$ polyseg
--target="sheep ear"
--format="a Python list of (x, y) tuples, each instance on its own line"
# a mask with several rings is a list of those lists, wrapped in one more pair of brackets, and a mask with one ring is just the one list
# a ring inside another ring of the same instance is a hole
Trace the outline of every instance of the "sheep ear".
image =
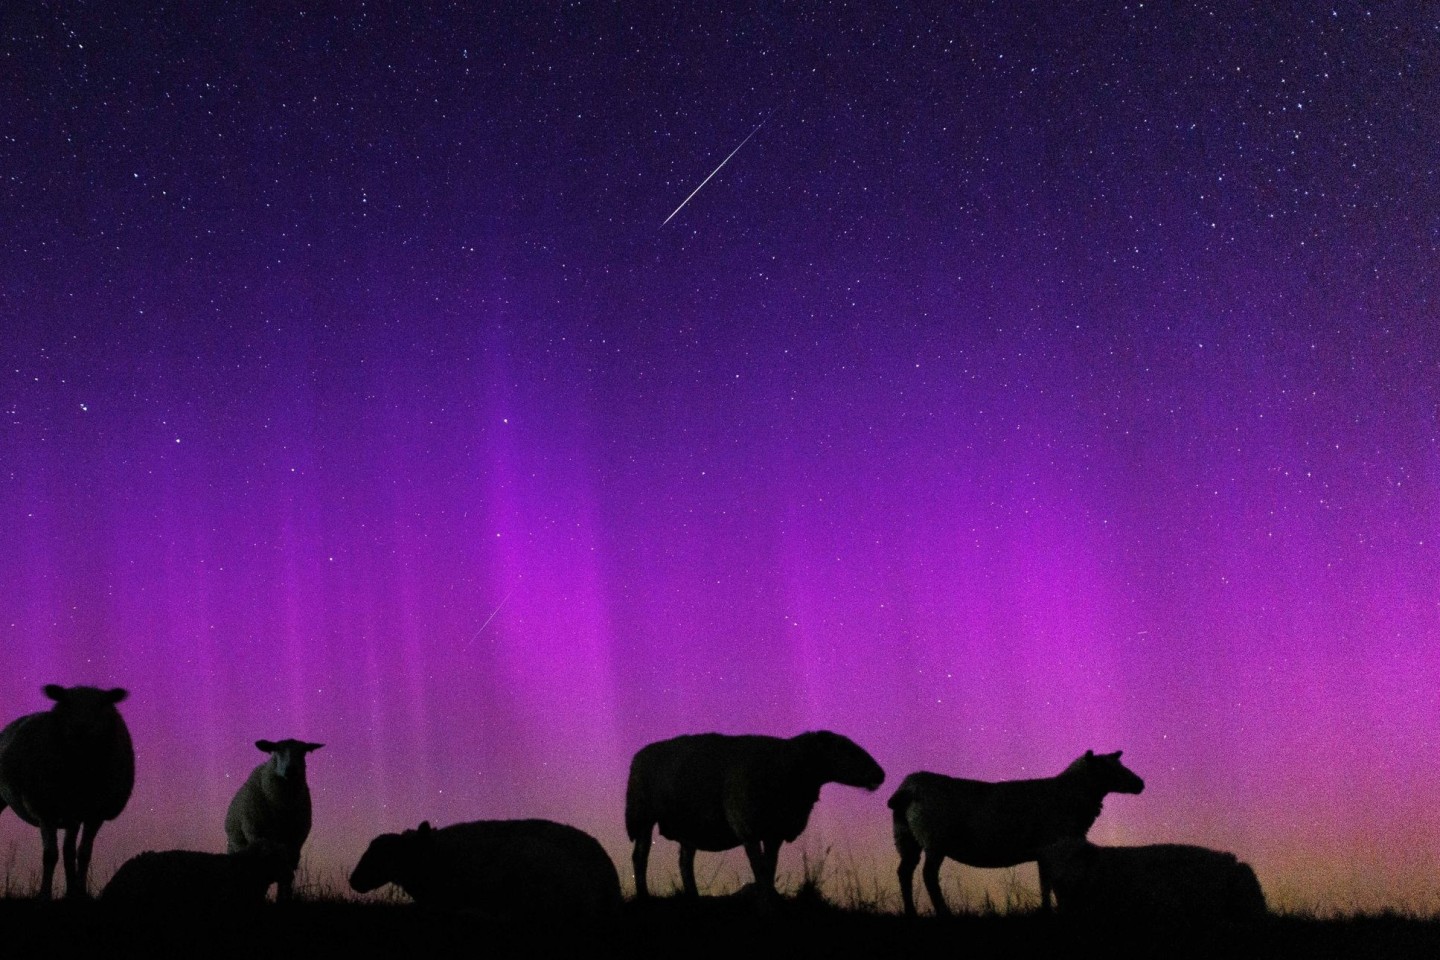
[(268, 740), (257, 740), (254, 745), (260, 750), (268, 753), (273, 752), (277, 749), (278, 744)]
[(1112, 756), (1118, 760), (1122, 755), (1124, 751), (1117, 750)]
[(430, 833), (432, 830), (432, 825), (428, 820), (422, 822), (417, 829), (417, 832), (423, 835)]
[(127, 699), (128, 695), (128, 691), (122, 688), (113, 688), (107, 691), (107, 697), (112, 704), (117, 704)]
[(322, 748), (325, 744), (313, 743), (305, 743), (301, 746), (306, 753), (314, 751)]
[(1093, 750), (1086, 749), (1085, 758), (1088, 759), (1092, 759), (1094, 756)]
[(64, 687), (57, 684), (47, 684), (42, 689), (44, 695), (57, 703), (63, 701), (67, 690)]

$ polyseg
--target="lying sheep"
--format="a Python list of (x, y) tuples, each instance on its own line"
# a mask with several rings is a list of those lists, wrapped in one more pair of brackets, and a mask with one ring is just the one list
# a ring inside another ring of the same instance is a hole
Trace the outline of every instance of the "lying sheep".
[(481, 914), (496, 919), (576, 919), (594, 921), (615, 915), (622, 903), (618, 875), (610, 857), (593, 837), (574, 827), (543, 819), (466, 822), (436, 829), (427, 821), (414, 830), (380, 835), (371, 842), (348, 880), (355, 891), (364, 893), (393, 882), (421, 906)]
[(67, 897), (87, 897), (88, 874), (95, 836), (104, 822), (116, 818), (127, 805), (134, 783), (134, 752), (128, 729), (116, 706), (128, 696), (123, 688), (103, 690), (87, 686), (65, 687), (51, 684), (42, 690), (56, 704), (48, 711), (21, 716), (0, 731), (0, 813), (9, 805), (23, 821), (41, 829), (43, 851), (40, 899), (51, 899), (55, 866), (60, 857), (56, 831), (64, 830), (64, 868)]
[(270, 885), (282, 881), (293, 870), (288, 847), (262, 838), (236, 853), (222, 854), (183, 850), (147, 851), (127, 860), (114, 875), (101, 894), (104, 902), (132, 907), (156, 906), (218, 909), (251, 906), (263, 903)]
[(306, 755), (324, 745), (287, 739), (277, 742), (262, 740), (256, 742), (257, 748), (269, 754), (268, 758), (254, 769), (231, 801), (225, 819), (228, 853), (237, 853), (259, 840), (270, 840), (288, 850), (289, 865), (283, 876), (277, 879), (277, 900), (290, 900), (293, 892), (293, 875), (298, 866), (302, 849), (312, 826), (312, 802), (306, 778)]
[[(1066, 837), (1084, 837), (1101, 812), (1104, 797), (1111, 792), (1140, 794), (1145, 782), (1120, 763), (1121, 752), (1099, 755), (1089, 750), (1055, 777), (990, 783), (923, 772), (908, 775), (888, 803), (893, 812), (894, 839), (901, 858), (898, 873), (905, 913), (914, 916), (913, 873), (924, 851), (923, 880), (937, 914), (949, 914), (939, 884), (939, 869), (947, 857), (973, 867), (1000, 868), (1037, 860), (1042, 849)], [(1038, 863), (1042, 910), (1050, 909), (1051, 884), (1046, 863)]]
[(1089, 917), (1250, 921), (1267, 915), (1263, 892), (1252, 868), (1232, 854), (1195, 846), (1170, 844), (1126, 847), (1101, 847), (1079, 838), (1070, 838), (1048, 847), (1040, 859), (1046, 865), (1061, 912)]
[(633, 758), (627, 787), (625, 818), (628, 837), (634, 842), (633, 859), (637, 897), (648, 897), (646, 876), (653, 829), (658, 825), (660, 835), (680, 843), (680, 872), (685, 893), (697, 895), (693, 861), (697, 850), (720, 851), (743, 845), (760, 891), (773, 892), (778, 853), (783, 842), (794, 841), (803, 831), (823, 785), (832, 782), (874, 790), (885, 780), (883, 770), (869, 754), (845, 736), (822, 730), (785, 739), (770, 736), (686, 735), (646, 745)]

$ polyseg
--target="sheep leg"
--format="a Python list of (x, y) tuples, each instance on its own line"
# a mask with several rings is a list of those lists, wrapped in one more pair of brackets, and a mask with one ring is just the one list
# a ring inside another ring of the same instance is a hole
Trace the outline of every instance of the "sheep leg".
[(42, 900), (48, 900), (52, 898), (54, 872), (60, 856), (57, 838), (57, 832), (54, 826), (42, 824), (40, 828), (42, 837), (42, 879), (38, 897)]
[(95, 837), (103, 823), (103, 820), (91, 820), (84, 823), (80, 832), (80, 837), (76, 860), (76, 872), (78, 877), (77, 890), (81, 895), (88, 895), (88, 873), (91, 861)]
[(276, 890), (276, 903), (285, 903), (291, 901), (293, 897), (294, 874), (292, 872), (287, 874), (277, 881)]
[(694, 861), (696, 853), (696, 848), (681, 844), (679, 856), (679, 866), (684, 893), (692, 898), (698, 896), (698, 888), (696, 884), (694, 870)]
[(1037, 863), (1040, 891), (1040, 910), (1045, 913), (1050, 912), (1052, 905), (1053, 889), (1049, 872), (1045, 858), (1041, 858)]
[(926, 853), (924, 863), (922, 867), (922, 877), (926, 889), (930, 897), (935, 914), (939, 916), (950, 916), (950, 911), (944, 899), (940, 884), (939, 873), (944, 860), (944, 856), (932, 851)]
[(76, 865), (77, 856), (76, 849), (76, 842), (80, 830), (78, 826), (65, 828), (62, 850), (63, 858), (63, 865), (66, 883), (66, 891), (65, 895), (67, 899), (86, 896), (83, 882), (78, 879)]
[(635, 880), (637, 898), (645, 898), (649, 896), (647, 882), (648, 862), (652, 841), (652, 835), (648, 830), (645, 835), (636, 839), (632, 855), (632, 862)]
[(762, 891), (768, 893), (774, 893), (779, 851), (783, 841), (762, 842), (761, 848), (764, 876), (762, 883)]
[(917, 913), (914, 900), (913, 889), (914, 872), (920, 863), (921, 855), (921, 849), (918, 844), (911, 844), (900, 848), (901, 859), (897, 872), (904, 907), (904, 911), (907, 916), (915, 916)]
[(774, 894), (776, 867), (778, 852), (781, 842), (766, 843), (761, 841), (753, 841), (743, 844), (755, 878), (756, 887), (763, 894)]

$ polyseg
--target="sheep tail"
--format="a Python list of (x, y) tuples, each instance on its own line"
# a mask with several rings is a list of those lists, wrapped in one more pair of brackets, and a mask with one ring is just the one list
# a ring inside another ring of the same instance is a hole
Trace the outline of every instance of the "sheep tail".
[(654, 826), (654, 819), (647, 819), (647, 812), (640, 796), (642, 792), (633, 782), (631, 788), (627, 791), (624, 816), (627, 835), (631, 841), (635, 841), (651, 832)]
[(887, 801), (887, 806), (899, 817), (904, 816), (913, 799), (913, 795), (907, 786), (903, 784)]

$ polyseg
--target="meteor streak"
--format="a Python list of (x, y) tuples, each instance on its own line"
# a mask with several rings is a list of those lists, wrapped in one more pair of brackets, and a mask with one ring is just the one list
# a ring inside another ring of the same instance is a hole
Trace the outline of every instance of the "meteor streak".
[(674, 217), (715, 175), (768, 121), (773, 116), (775, 111), (773, 111), (748, 135), (731, 152), (685, 199), (662, 223), (662, 227), (668, 224)]
[(510, 598), (514, 591), (513, 585), (497, 606), (465, 644), (462, 649), (468, 649), (480, 635), (500, 611)]

